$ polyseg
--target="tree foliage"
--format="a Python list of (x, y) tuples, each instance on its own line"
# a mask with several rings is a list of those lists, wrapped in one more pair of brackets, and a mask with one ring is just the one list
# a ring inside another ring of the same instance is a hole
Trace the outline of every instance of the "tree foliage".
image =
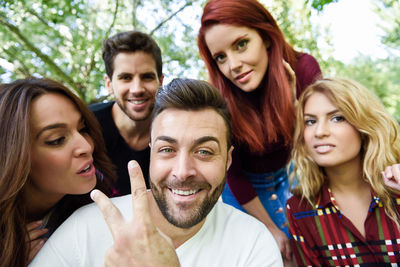
[[(382, 20), (381, 27), (385, 33), (382, 37), (382, 45), (387, 47), (388, 57), (383, 59), (379, 58), (372, 58), (369, 56), (361, 55), (355, 58), (346, 64), (333, 58), (329, 52), (325, 54), (326, 58), (320, 61), (324, 75), (333, 77), (338, 76), (345, 77), (356, 80), (378, 95), (389, 112), (400, 122), (400, 2), (397, 0), (381, 0), (372, 2), (375, 4), (375, 10), (380, 16)], [(323, 9), (329, 3), (337, 2), (337, 0), (313, 0), (312, 7), (319, 11)]]
[(382, 1), (375, 4), (375, 9), (380, 16), (383, 21), (381, 26), (386, 34), (382, 38), (382, 42), (387, 45), (387, 46), (396, 50), (400, 53), (400, 2), (397, 0), (380, 0)]
[(1, 2), (0, 7), (0, 73), (3, 81), (35, 75), (51, 77), (64, 83), (72, 89), (84, 100), (89, 103), (95, 101), (102, 94), (104, 67), (101, 56), (102, 41), (110, 35), (120, 31), (135, 29), (151, 33), (163, 49), (167, 75), (181, 76), (189, 66), (198, 66), (197, 51), (193, 45), (195, 37), (191, 24), (187, 24), (187, 15), (186, 11), (195, 1), (163, 0), (132, 1), (112, 0), (103, 1), (99, 0), (21, 0)]
[(335, 76), (339, 76), (351, 78), (359, 82), (377, 94), (389, 112), (400, 122), (400, 3), (396, 0), (383, 0), (379, 1), (375, 1), (375, 9), (382, 19), (381, 26), (385, 33), (382, 37), (382, 45), (387, 47), (388, 58), (372, 58), (368, 56), (360, 56), (351, 61), (349, 64), (345, 64), (330, 57), (327, 61), (326, 75)]
[(299, 1), (293, 0), (289, 0), (285, 1), (273, 1), (273, 2), (264, 4), (277, 21), (278, 24), (285, 35), (287, 41), (300, 51), (308, 52), (318, 57), (319, 53), (317, 46), (317, 41), (319, 30), (318, 25), (312, 25), (310, 20), (311, 14), (311, 7)]
[(330, 63), (329, 76), (337, 76), (350, 78), (360, 83), (375, 93), (380, 99), (389, 112), (400, 122), (400, 75), (399, 77), (400, 69), (400, 58), (396, 57), (388, 59), (371, 59), (371, 57), (365, 56), (359, 56), (350, 63), (349, 64), (345, 64), (339, 61), (330, 58), (329, 63)]
[[(104, 67), (101, 56), (102, 41), (110, 35), (120, 31), (134, 29), (150, 33), (158, 42), (163, 52), (164, 72), (167, 77), (176, 76), (188, 76), (206, 79), (207, 75), (203, 64), (198, 55), (196, 40), (202, 8), (206, 0), (141, 0), (124, 1), (120, 0), (59, 0), (16, 0), (1, 3), (0, 8), (0, 53), (1, 57), (0, 72), (2, 81), (35, 75), (52, 77), (66, 84), (88, 103), (102, 99)], [(294, 0), (274, 1), (272, 6), (267, 6), (275, 16), (290, 42), (299, 49), (318, 55), (316, 40), (317, 29), (310, 24), (310, 5), (305, 8), (296, 4)]]
[(378, 91), (378, 88), (385, 93), (382, 97), (384, 103), (396, 118), (400, 122), (400, 2), (397, 0), (381, 0), (381, 7), (377, 1), (376, 5), (376, 9), (382, 20), (383, 20), (382, 27), (385, 33), (382, 39), (382, 43), (388, 47), (388, 58), (375, 62), (374, 66), (380, 66), (375, 70), (375, 74), (380, 78), (380, 81), (386, 86), (379, 87), (375, 87)]
[[(100, 67), (100, 52), (102, 38), (108, 34), (113, 26), (118, 8), (118, 0), (110, 6), (106, 5), (102, 8), (84, 1), (34, 1), (26, 0), (22, 1), (7, 2), (0, 10), (0, 20), (2, 24), (0, 30), (1, 39), (4, 43), (0, 48), (1, 55), (13, 68), (10, 78), (18, 78), (32, 75), (47, 76), (60, 80), (76, 91), (79, 96), (85, 100), (95, 97), (96, 93), (92, 89), (90, 85), (94, 86), (102, 77), (101, 72), (97, 71)], [(95, 14), (114, 9), (114, 17), (108, 20), (100, 21)]]
[[(89, 103), (106, 98), (103, 80), (104, 66), (101, 56), (102, 40), (118, 32), (133, 29), (149, 33), (158, 41), (163, 53), (164, 67), (163, 71), (167, 79), (184, 76), (196, 78), (207, 79), (207, 74), (203, 61), (199, 58), (196, 41), (203, 6), (207, 0), (44, 0), (18, 0), (0, 1), (0, 78), (3, 82), (33, 75), (50, 77), (59, 80), (75, 91), (83, 100)], [(381, 40), (390, 50), (391, 56), (386, 59), (372, 59), (368, 57), (359, 57), (349, 64), (345, 64), (330, 57), (331, 51), (321, 50), (317, 43), (322, 40), (329, 47), (330, 39), (335, 37), (320, 33), (329, 31), (322, 28), (311, 21), (312, 14), (320, 12), (328, 5), (339, 0), (260, 0), (276, 19), (287, 39), (297, 50), (310, 53), (317, 58), (325, 75), (330, 76), (344, 76), (357, 80), (376, 92), (393, 114), (400, 118), (399, 96), (400, 86), (400, 58), (400, 5), (398, 0), (376, 0), (376, 8), (384, 22), (382, 26), (386, 34)]]
[(306, 4), (307, 3), (311, 2), (312, 9), (313, 8), (318, 11), (322, 11), (325, 5), (329, 4), (333, 2), (337, 2), (339, 0), (313, 0), (309, 1), (311, 0), (306, 0)]

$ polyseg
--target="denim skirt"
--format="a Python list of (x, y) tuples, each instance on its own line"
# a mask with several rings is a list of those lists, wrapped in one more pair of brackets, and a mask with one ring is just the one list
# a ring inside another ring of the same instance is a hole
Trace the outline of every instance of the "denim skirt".
[[(286, 167), (285, 167), (274, 172), (259, 174), (244, 172), (256, 191), (261, 202), (276, 226), (284, 232), (288, 236), (289, 236), (287, 223), (285, 213), (286, 202), (292, 195), (289, 191), (289, 181)], [(246, 212), (233, 195), (227, 184), (226, 184), (222, 193), (222, 199), (224, 203), (231, 205), (240, 210)]]

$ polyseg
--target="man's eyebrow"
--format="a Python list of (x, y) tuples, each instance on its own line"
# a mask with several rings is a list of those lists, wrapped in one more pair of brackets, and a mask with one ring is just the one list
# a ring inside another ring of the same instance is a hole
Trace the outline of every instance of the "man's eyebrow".
[[(202, 144), (206, 142), (212, 141), (216, 142), (220, 147), (220, 143), (219, 141), (216, 137), (212, 136), (204, 136), (195, 140), (193, 144), (196, 146)], [(155, 142), (158, 141), (164, 141), (170, 143), (176, 144), (177, 142), (177, 140), (171, 137), (167, 136), (158, 136), (157, 138), (156, 136)]]
[(164, 141), (169, 143), (173, 143), (176, 144), (177, 142), (177, 140), (171, 137), (167, 136), (158, 136), (157, 138), (156, 136), (155, 142), (158, 141)]
[(142, 77), (144, 75), (155, 75), (156, 76), (157, 75), (155, 71), (148, 71), (141, 73)]
[(119, 78), (120, 78), (126, 75), (132, 76), (132, 74), (128, 72), (123, 72), (121, 73), (120, 73), (116, 76)]
[(218, 139), (216, 137), (212, 136), (205, 136), (201, 137), (195, 140), (194, 145), (196, 146), (202, 144), (206, 142), (213, 141), (217, 143), (218, 145), (218, 147), (220, 147), (220, 143)]

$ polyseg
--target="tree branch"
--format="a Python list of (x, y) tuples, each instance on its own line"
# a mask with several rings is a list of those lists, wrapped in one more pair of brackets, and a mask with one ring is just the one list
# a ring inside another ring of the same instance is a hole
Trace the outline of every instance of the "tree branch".
[(14, 50), (16, 50), (13, 46), (11, 49), (11, 47), (7, 50), (1, 48), (2, 53), (6, 54), (8, 56), (7, 61), (15, 66), (15, 65), (13, 62), (15, 59), (21, 67), (16, 69), (19, 70), (24, 76), (25, 77), (30, 76), (29, 68), (25, 65), (23, 60), (19, 60), (17, 56), (15, 55), (18, 55), (17, 51)]
[(162, 25), (170, 20), (176, 15), (188, 6), (192, 5), (193, 1), (188, 1), (179, 9), (173, 13), (167, 18), (160, 22), (150, 33), (151, 37), (154, 33), (154, 32), (158, 30)]
[[(28, 13), (32, 14), (34, 16), (41, 22), (49, 28), (53, 29), (54, 31), (54, 28), (50, 26), (48, 21), (47, 21), (42, 17), (34, 10), (32, 8), (28, 8), (26, 9)], [(56, 31), (54, 32), (58, 33), (60, 32)]]
[[(99, 50), (102, 43), (101, 41), (100, 41), (95, 44), (95, 46), (93, 52), (91, 56), (91, 60), (89, 66), (89, 68), (87, 69), (85, 77), (88, 77), (85, 82), (86, 85), (88, 81), (90, 76), (89, 76), (95, 65), (95, 56), (98, 51)], [(104, 38), (104, 39), (108, 38), (109, 35), (111, 31), (115, 24), (118, 12), (119, 6), (119, 0), (116, 0), (115, 3), (115, 7), (113, 15), (113, 19), (112, 22), (105, 33)]]
[(137, 28), (138, 23), (136, 13), (138, 7), (141, 3), (141, 1), (139, 0), (133, 0), (132, 3), (132, 9), (133, 7), (132, 14), (132, 25), (134, 30), (138, 29)]
[(114, 11), (112, 23), (110, 25), (105, 34), (105, 38), (108, 38), (109, 35), (113, 27), (114, 27), (118, 12), (119, 6), (119, 0), (116, 0), (115, 3), (115, 9)]
[(48, 56), (40, 51), (40, 49), (38, 48), (29, 41), (21, 32), (18, 27), (15, 26), (7, 21), (7, 17), (6, 19), (3, 14), (0, 14), (0, 23), (2, 24), (14, 34), (28, 49), (34, 53), (46, 64), (54, 71), (56, 75), (64, 81), (76, 91), (80, 97), (82, 97), (82, 93), (78, 88), (74, 80), (55, 64), (53, 60)]

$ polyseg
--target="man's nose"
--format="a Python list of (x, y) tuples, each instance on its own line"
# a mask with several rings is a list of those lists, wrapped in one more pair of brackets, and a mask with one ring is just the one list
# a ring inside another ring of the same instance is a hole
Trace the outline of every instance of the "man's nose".
[(139, 77), (135, 77), (132, 81), (130, 85), (129, 91), (132, 93), (140, 93), (144, 91), (145, 90), (143, 84), (142, 80)]
[(173, 171), (173, 175), (180, 180), (184, 181), (185, 180), (196, 175), (195, 160), (193, 157), (191, 157), (189, 153), (182, 153), (184, 152), (180, 153), (179, 154), (175, 163)]

